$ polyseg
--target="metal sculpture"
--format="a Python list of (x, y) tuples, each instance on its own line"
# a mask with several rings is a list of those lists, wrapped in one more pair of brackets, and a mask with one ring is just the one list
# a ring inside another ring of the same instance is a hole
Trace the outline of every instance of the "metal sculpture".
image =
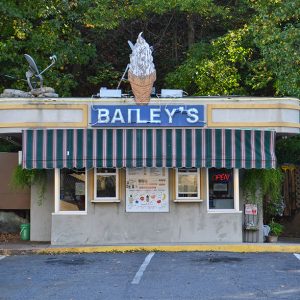
[(39, 72), (37, 65), (34, 60), (30, 55), (26, 54), (24, 55), (29, 65), (29, 69), (26, 73), (26, 77), (28, 85), (31, 90), (33, 90), (38, 87), (37, 86), (39, 83), (39, 87), (42, 88), (43, 86), (43, 79), (42, 74), (46, 71), (52, 66), (54, 65), (57, 59), (56, 55), (52, 55), (50, 58), (51, 62), (52, 61), (50, 65), (45, 68), (42, 72)]

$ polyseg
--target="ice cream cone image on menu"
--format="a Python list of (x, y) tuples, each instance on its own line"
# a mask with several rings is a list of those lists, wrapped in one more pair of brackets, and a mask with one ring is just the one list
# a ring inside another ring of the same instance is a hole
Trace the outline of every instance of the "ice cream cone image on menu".
[(128, 79), (131, 85), (132, 90), (137, 104), (148, 104), (150, 100), (150, 97), (154, 81), (156, 80), (156, 72), (155, 67), (153, 63), (152, 51), (149, 45), (142, 36), (142, 31), (138, 37), (135, 45), (128, 43), (131, 45), (132, 53), (130, 56), (130, 61), (128, 73)]

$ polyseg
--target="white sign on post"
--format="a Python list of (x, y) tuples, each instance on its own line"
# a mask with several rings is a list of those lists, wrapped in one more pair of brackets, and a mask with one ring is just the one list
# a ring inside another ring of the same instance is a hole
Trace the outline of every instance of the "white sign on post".
[(126, 212), (169, 212), (168, 178), (168, 169), (164, 168), (127, 168), (126, 171)]
[(257, 215), (257, 205), (255, 204), (246, 204), (245, 207), (245, 215)]

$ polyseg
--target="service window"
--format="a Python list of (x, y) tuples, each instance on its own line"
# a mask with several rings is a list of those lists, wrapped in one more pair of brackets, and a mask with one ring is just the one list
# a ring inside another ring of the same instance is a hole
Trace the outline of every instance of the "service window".
[(95, 201), (108, 200), (117, 200), (118, 198), (118, 170), (114, 168), (96, 168), (95, 171), (95, 177), (94, 175), (95, 181), (94, 180), (95, 192), (94, 199)]
[(199, 169), (195, 168), (179, 168), (176, 172), (176, 197), (178, 200), (183, 199), (181, 200), (188, 199), (200, 199), (200, 176)]
[(238, 209), (238, 170), (230, 169), (220, 169), (212, 168), (208, 170), (209, 184), (209, 210), (234, 210)]
[(57, 207), (56, 212), (71, 212), (86, 211), (85, 185), (86, 179), (85, 169), (62, 169), (58, 170), (59, 174), (59, 182), (57, 183), (58, 189), (59, 197), (57, 197), (59, 200), (56, 207)]

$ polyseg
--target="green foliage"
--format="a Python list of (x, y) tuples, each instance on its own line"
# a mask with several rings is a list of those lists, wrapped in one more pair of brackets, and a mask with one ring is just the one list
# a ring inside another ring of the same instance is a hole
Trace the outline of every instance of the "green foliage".
[(227, 12), (220, 6), (215, 4), (213, 0), (163, 0), (165, 1), (157, 0), (152, 0), (132, 1), (124, 0), (118, 1), (103, 0), (99, 1), (95, 1), (94, 5), (90, 7), (85, 16), (88, 23), (92, 24), (98, 28), (111, 29), (115, 29), (125, 20), (141, 18), (145, 18), (150, 15), (156, 14), (160, 15), (165, 14), (171, 11), (198, 14), (202, 16), (224, 15)]
[[(299, 46), (300, 34), (300, 2), (296, 0), (242, 0), (238, 1), (196, 0), (143, 0), (139, 1), (119, 0), (84, 0), (61, 1), (57, 0), (46, 1), (41, 0), (31, 1), (6, 0), (0, 2), (0, 36), (0, 89), (13, 88), (28, 90), (27, 84), (24, 80), (28, 65), (23, 56), (26, 52), (33, 57), (42, 71), (49, 63), (48, 57), (53, 54), (57, 55), (58, 61), (45, 75), (45, 86), (51, 86), (62, 96), (89, 96), (99, 90), (100, 86), (115, 87), (119, 80), (129, 61), (130, 50), (127, 44), (127, 40), (135, 41), (138, 33), (142, 30), (148, 42), (154, 46), (154, 60), (157, 71), (156, 88), (166, 87), (182, 88), (191, 95), (255, 95), (266, 96), (281, 95), (300, 96)], [(19, 80), (10, 80), (2, 75), (11, 75)], [(122, 82), (122, 88), (126, 90), (130, 86)]]
[(274, 221), (273, 217), (271, 221), (269, 224), (268, 224), (270, 228), (270, 232), (269, 235), (272, 236), (280, 236), (282, 234), (284, 227), (284, 226)]
[(0, 138), (0, 152), (15, 152), (19, 151), (21, 147), (11, 143), (11, 142), (5, 140)]
[(275, 92), (274, 85), (274, 75), (272, 71), (268, 67), (265, 60), (262, 58), (258, 59), (254, 59), (250, 61), (247, 65), (248, 68), (244, 83), (246, 87), (247, 85), (249, 95), (254, 94), (261, 95), (259, 96), (264, 96), (268, 95), (273, 96)]
[(276, 142), (276, 155), (278, 163), (279, 164), (289, 163), (292, 164), (300, 164), (300, 136), (298, 135), (292, 137), (286, 138), (284, 138)]
[(19, 165), (14, 169), (11, 181), (12, 186), (15, 188), (19, 188), (23, 189), (27, 187), (30, 187), (32, 183), (34, 180), (36, 172), (33, 170), (24, 169)]
[(168, 74), (165, 79), (166, 81), (166, 86), (172, 88), (178, 89), (182, 89), (191, 95), (195, 94), (197, 91), (197, 85), (195, 84), (198, 73), (195, 67), (199, 61), (207, 59), (210, 54), (211, 50), (211, 45), (207, 43), (197, 43), (189, 52), (186, 59), (185, 63), (181, 65), (174, 71)]
[(0, 13), (3, 17), (0, 21), (0, 30), (1, 34), (0, 47), (0, 64), (1, 74), (7, 74), (21, 80), (0, 83), (0, 89), (10, 87), (28, 90), (27, 84), (24, 80), (27, 69), (27, 64), (23, 54), (28, 53), (35, 59), (41, 71), (51, 62), (47, 59), (53, 54), (57, 54), (58, 60), (54, 67), (47, 71), (45, 78), (45, 85), (54, 87), (57, 92), (62, 96), (69, 96), (74, 88), (77, 84), (77, 80), (80, 75), (80, 71), (95, 55), (95, 47), (82, 36), (81, 30), (83, 25), (80, 21), (80, 16), (86, 9), (86, 4), (81, 1), (76, 1), (72, 2), (52, 0), (45, 5), (45, 1), (40, 0), (34, 1), (24, 1), (10, 0), (0, 5)]
[(251, 28), (254, 38), (254, 42), (259, 49), (268, 69), (272, 70), (275, 80), (274, 86), (278, 95), (287, 95), (300, 97), (300, 9), (300, 2), (296, 0), (274, 0), (268, 1), (260, 0), (252, 1), (252, 6), (256, 12), (254, 21)]
[[(188, 0), (181, 1), (173, 0), (162, 1), (158, 0), (131, 1), (125, 0), (123, 1), (96, 1), (93, 6), (85, 13), (86, 21), (97, 30), (102, 30), (103, 34), (103, 42), (106, 48), (99, 44), (99, 48), (103, 57), (110, 59), (105, 62), (110, 64), (117, 70), (124, 70), (129, 60), (130, 51), (126, 42), (128, 39), (134, 42), (139, 32), (143, 31), (147, 40), (154, 48), (154, 60), (157, 71), (156, 88), (165, 87), (164, 76), (175, 69), (179, 62), (185, 58), (187, 49), (191, 47), (188, 37), (190, 30), (188, 24), (188, 20), (192, 20), (194, 29), (193, 34), (196, 41), (212, 35), (217, 36), (220, 32), (224, 33), (229, 23), (228, 18), (229, 10), (228, 5), (231, 1), (218, 2), (211, 0), (198, 0), (194, 1)], [(92, 79), (100, 78), (99, 74), (104, 68), (100, 68), (95, 72), (93, 72)], [(112, 57), (113, 52), (118, 60)], [(106, 82), (105, 86), (110, 86)], [(107, 47), (110, 53), (107, 53)], [(176, 81), (175, 77), (172, 81)]]
[[(225, 33), (228, 28), (234, 28), (239, 23), (246, 10), (245, 0), (237, 4), (229, 0), (224, 1), (202, 0), (186, 0), (182, 1), (172, 0), (162, 1), (154, 0), (132, 1), (125, 0), (111, 1), (106, 0), (66, 1), (51, 0), (46, 2), (41, 0), (33, 1), (26, 1), (9, 0), (1, 1), (0, 12), (3, 17), (0, 21), (1, 38), (0, 43), (0, 64), (1, 74), (0, 89), (11, 88), (28, 89), (25, 79), (27, 64), (23, 56), (25, 52), (30, 54), (36, 61), (41, 70), (49, 63), (48, 57), (53, 54), (57, 55), (58, 61), (45, 75), (45, 85), (54, 87), (60, 96), (84, 96), (93, 94), (102, 86), (113, 87), (117, 84), (129, 60), (130, 49), (127, 44), (127, 40), (135, 41), (138, 33), (142, 30), (148, 42), (154, 46), (154, 58), (158, 76), (156, 83), (157, 89), (164, 86), (163, 76), (176, 68), (185, 57), (187, 50), (196, 41), (205, 41)], [(10, 80), (4, 77), (6, 73), (20, 80)], [(126, 89), (130, 85), (123, 83), (121, 88)]]
[(282, 195), (281, 191), (282, 187), (283, 177), (282, 171), (278, 168), (276, 169), (251, 169), (245, 171), (245, 175), (241, 184), (246, 200), (246, 202), (260, 205), (264, 205), (264, 213), (266, 220), (273, 216), (277, 215), (282, 205)]
[(196, 71), (197, 77), (195, 81), (198, 89), (197, 94), (200, 95), (219, 95), (242, 94), (244, 93), (243, 89), (240, 84), (241, 76), (238, 71), (238, 65), (243, 65), (248, 59), (251, 53), (251, 49), (243, 46), (242, 42), (246, 28), (242, 30), (232, 31), (222, 37), (217, 39), (212, 42), (212, 58), (203, 60), (201, 63), (196, 65)]
[(261, 201), (264, 195), (269, 194), (273, 199), (277, 199), (281, 197), (281, 184), (283, 179), (281, 169), (250, 169), (245, 171), (245, 175), (242, 182), (242, 188), (248, 199), (251, 203), (257, 203)]
[(266, 68), (265, 62), (261, 59), (257, 59), (254, 45), (249, 27), (246, 24), (243, 28), (228, 32), (227, 34), (212, 41), (210, 45), (205, 44), (205, 48), (201, 43), (195, 46), (195, 49), (206, 49), (208, 53), (199, 52), (203, 55), (195, 55), (195, 51), (190, 53), (187, 60), (173, 72), (166, 77), (166, 81), (173, 87), (183, 86), (185, 90), (190, 91), (197, 95), (246, 95), (258, 93), (265, 93), (273, 79), (273, 75)]
[(42, 169), (23, 169), (21, 165), (19, 165), (14, 169), (11, 180), (11, 185), (12, 187), (17, 189), (21, 188), (22, 189), (31, 187), (31, 185), (35, 184), (39, 187), (38, 204), (39, 205), (41, 205), (44, 198), (45, 190), (46, 192), (47, 177), (46, 170)]
[(120, 79), (122, 75), (122, 73), (116, 70), (115, 69), (111, 64), (104, 64), (98, 68), (96, 74), (92, 76), (88, 76), (87, 81), (92, 84), (96, 85), (100, 82), (106, 82), (105, 86), (108, 87), (113, 87), (117, 86), (118, 82)]
[[(179, 67), (174, 72), (167, 76), (167, 82), (173, 84), (175, 78), (177, 79), (176, 86), (182, 85), (187, 89), (197, 87), (195, 91), (197, 95), (228, 95), (232, 94), (269, 96), (282, 95), (300, 97), (300, 91), (300, 20), (300, 1), (290, 0), (285, 1), (279, 0), (266, 1), (262, 0), (248, 0), (248, 6), (253, 9), (252, 18), (247, 19), (247, 24), (228, 32), (223, 36), (211, 41), (211, 51), (207, 57), (198, 58), (195, 62), (190, 57)], [(191, 85), (187, 88), (187, 80), (185, 76), (187, 69), (194, 70), (188, 77)]]

